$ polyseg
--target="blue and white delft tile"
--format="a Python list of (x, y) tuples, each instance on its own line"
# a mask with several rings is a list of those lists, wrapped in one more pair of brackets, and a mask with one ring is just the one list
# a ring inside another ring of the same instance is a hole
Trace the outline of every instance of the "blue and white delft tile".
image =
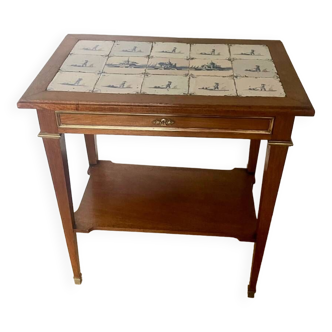
[(234, 76), (245, 77), (262, 77), (260, 78), (267, 77), (277, 77), (277, 74), (276, 69), (273, 62), (269, 60), (234, 60), (233, 63)]
[(149, 94), (168, 95), (188, 95), (188, 86), (189, 76), (160, 75), (147, 75), (144, 79), (142, 87), (141, 93)]
[(152, 57), (161, 57), (178, 58), (182, 58), (186, 59), (189, 58), (190, 48), (190, 44), (182, 43), (176, 43), (158, 42), (154, 42), (151, 54)]
[(268, 60), (272, 59), (268, 48), (266, 45), (248, 45), (232, 44), (234, 45), (230, 45), (231, 58), (236, 59), (253, 59)]
[(136, 94), (140, 93), (141, 87), (143, 81), (144, 75), (136, 75), (114, 74), (102, 74), (95, 87), (94, 92), (101, 93), (124, 94)]
[(229, 46), (226, 44), (191, 44), (190, 54), (190, 58), (192, 59), (196, 58), (207, 59), (228, 59), (230, 56), (229, 50)]
[(88, 92), (92, 92), (95, 84), (97, 82), (99, 75), (94, 73), (87, 73), (65, 72), (61, 72), (60, 70), (49, 85), (46, 91), (65, 91)]
[(112, 57), (109, 57), (106, 64), (104, 68), (104, 72), (106, 73), (125, 74), (144, 74), (146, 70), (148, 59), (147, 57), (116, 57), (110, 56)]
[(152, 43), (148, 42), (144, 42), (124, 41), (116, 41), (110, 55), (120, 57), (118, 56), (131, 57), (142, 57), (147, 56), (149, 55), (151, 51)]
[(99, 41), (83, 40), (79, 40), (71, 52), (72, 54), (76, 54), (97, 55), (108, 55), (110, 52), (113, 46), (114, 42), (112, 41)]
[(194, 76), (232, 76), (233, 74), (232, 64), (231, 61), (227, 60), (221, 60), (215, 59), (217, 60), (203, 59), (193, 59), (195, 60), (190, 60), (190, 64), (189, 73)]
[(189, 71), (189, 60), (180, 58), (162, 58), (154, 57), (149, 59), (148, 66), (146, 72), (151, 74), (174, 75), (188, 75)]
[(189, 89), (189, 95), (198, 95), (219, 96), (237, 96), (236, 91), (234, 83), (234, 79), (231, 77), (218, 77), (201, 76), (194, 78), (190, 76)]
[(285, 97), (285, 93), (281, 84), (279, 80), (274, 78), (236, 78), (235, 81), (238, 95), (244, 97), (256, 96), (257, 97)]
[(73, 55), (69, 55), (62, 65), (60, 69), (61, 71), (74, 72), (97, 73), (101, 72), (104, 66), (107, 59), (107, 57), (106, 56), (84, 55), (75, 55), (71, 54)]

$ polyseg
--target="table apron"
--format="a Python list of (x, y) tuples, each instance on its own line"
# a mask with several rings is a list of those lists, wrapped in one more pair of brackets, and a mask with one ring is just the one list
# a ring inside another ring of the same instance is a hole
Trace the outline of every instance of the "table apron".
[(206, 137), (231, 137), (265, 139), (270, 139), (273, 130), (274, 117), (223, 117), (167, 115), (157, 114), (114, 114), (78, 112), (68, 112), (58, 111), (56, 114), (57, 125), (60, 133), (118, 134), (125, 135), (189, 136)]

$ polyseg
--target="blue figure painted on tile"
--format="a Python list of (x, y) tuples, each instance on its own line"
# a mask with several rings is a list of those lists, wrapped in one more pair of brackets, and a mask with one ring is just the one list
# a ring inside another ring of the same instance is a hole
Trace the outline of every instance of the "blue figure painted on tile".
[(168, 90), (170, 89), (174, 89), (178, 88), (176, 86), (172, 87), (171, 88), (172, 82), (173, 81), (168, 81), (166, 85), (154, 86), (149, 88), (158, 89), (164, 89)]
[(103, 49), (99, 49), (97, 48), (101, 45), (96, 44), (98, 45), (96, 45), (93, 47), (92, 48), (88, 47), (83, 47), (83, 50), (90, 51), (100, 51)]
[(129, 49), (125, 49), (121, 51), (124, 52), (139, 53), (143, 51), (139, 49), (138, 48), (137, 46), (133, 46), (133, 48)]
[(220, 84), (217, 82), (215, 82), (213, 86), (214, 87), (205, 86), (198, 88), (202, 90), (217, 91), (230, 91), (224, 86), (223, 85), (220, 89)]
[(127, 81), (123, 81), (118, 85), (111, 84), (106, 86), (105, 87), (117, 89), (130, 89), (132, 88), (130, 84), (126, 85)]
[(83, 86), (85, 85), (81, 85), (82, 80), (84, 79), (81, 78), (79, 78), (73, 83), (66, 82), (60, 83), (61, 85), (76, 86)]
[(267, 91), (271, 92), (276, 91), (272, 85), (269, 89), (266, 88), (266, 84), (264, 83), (262, 83), (260, 87), (249, 87), (248, 91), (249, 90), (254, 91), (266, 92)]
[(92, 63), (88, 65), (89, 61), (87, 60), (86, 60), (81, 64), (72, 64), (69, 66), (74, 67), (78, 67), (83, 68), (88, 67), (92, 68), (93, 67), (93, 63)]
[(220, 52), (216, 53), (216, 49), (214, 48), (210, 51), (212, 52), (201, 52), (198, 54), (204, 55), (208, 55), (213, 56), (220, 55)]
[(253, 49), (252, 48), (250, 52), (245, 52), (237, 53), (237, 55), (241, 55), (252, 56), (261, 56), (263, 55), (259, 53), (255, 53), (257, 52)]

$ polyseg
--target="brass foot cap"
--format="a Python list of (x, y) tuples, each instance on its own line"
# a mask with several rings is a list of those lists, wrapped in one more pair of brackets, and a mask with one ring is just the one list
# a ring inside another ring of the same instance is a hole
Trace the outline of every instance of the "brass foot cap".
[(82, 286), (84, 279), (83, 277), (79, 278), (73, 278), (74, 280), (74, 285), (77, 286)]

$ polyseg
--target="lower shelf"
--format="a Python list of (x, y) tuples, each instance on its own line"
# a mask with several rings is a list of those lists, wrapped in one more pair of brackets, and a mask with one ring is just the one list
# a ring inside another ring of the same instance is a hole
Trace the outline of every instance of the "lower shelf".
[(205, 235), (234, 237), (242, 241), (255, 241), (255, 235), (257, 224), (252, 193), (252, 187), (254, 183), (254, 176), (247, 173), (246, 169), (235, 169), (226, 171), (183, 168), (162, 167), (116, 164), (109, 161), (99, 161), (97, 165), (90, 167), (90, 178), (79, 208), (75, 214), (76, 232), (89, 232), (93, 230), (110, 230)]

